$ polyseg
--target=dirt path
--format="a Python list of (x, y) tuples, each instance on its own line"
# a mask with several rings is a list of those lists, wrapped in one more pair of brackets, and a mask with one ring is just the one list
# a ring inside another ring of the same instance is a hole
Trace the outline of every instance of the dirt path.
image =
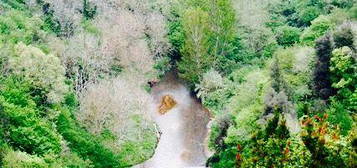
[[(209, 114), (195, 98), (191, 97), (188, 90), (181, 83), (177, 81), (175, 75), (169, 74), (163, 81), (153, 88), (152, 93), (154, 100), (153, 107), (157, 110), (149, 110), (155, 112), (151, 115), (161, 131), (161, 136), (153, 157), (144, 163), (134, 167), (137, 168), (179, 168), (200, 166), (204, 166), (207, 157), (205, 153), (205, 140), (207, 133), (207, 124), (209, 121)], [(159, 114), (157, 108), (160, 104), (162, 97), (166, 95), (171, 95), (178, 104), (164, 115)]]

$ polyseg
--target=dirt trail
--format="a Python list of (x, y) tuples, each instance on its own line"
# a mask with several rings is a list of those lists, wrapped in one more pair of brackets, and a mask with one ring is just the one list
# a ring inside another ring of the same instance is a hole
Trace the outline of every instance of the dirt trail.
[[(207, 124), (209, 121), (209, 114), (196, 99), (192, 97), (186, 87), (178, 81), (176, 76), (172, 74), (168, 74), (163, 81), (153, 88), (152, 95), (154, 100), (153, 107), (156, 110), (149, 110), (153, 112), (152, 117), (157, 124), (161, 132), (161, 136), (153, 157), (144, 163), (134, 167), (137, 168), (179, 168), (200, 166), (204, 166), (207, 157), (205, 153), (206, 143), (205, 145), (205, 140), (207, 133)], [(160, 114), (157, 109), (160, 105), (163, 96), (170, 95), (178, 103), (175, 107), (163, 115)]]

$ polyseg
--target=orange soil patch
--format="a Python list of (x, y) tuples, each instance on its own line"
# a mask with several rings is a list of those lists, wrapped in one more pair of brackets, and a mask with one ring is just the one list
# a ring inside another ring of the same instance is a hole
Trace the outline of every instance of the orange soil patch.
[(166, 95), (162, 97), (161, 104), (159, 107), (159, 113), (163, 115), (164, 114), (166, 113), (173, 108), (174, 108), (177, 103), (170, 95)]

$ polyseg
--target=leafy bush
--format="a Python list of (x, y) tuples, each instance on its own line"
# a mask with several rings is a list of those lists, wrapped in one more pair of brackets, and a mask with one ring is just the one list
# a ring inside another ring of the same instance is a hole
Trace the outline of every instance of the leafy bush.
[(45, 159), (32, 155), (30, 155), (26, 153), (18, 151), (8, 151), (5, 156), (3, 160), (3, 167), (6, 168), (47, 168), (50, 166), (43, 160)]
[(117, 154), (114, 153), (109, 149), (105, 147), (97, 140), (93, 136), (77, 125), (77, 123), (73, 120), (72, 116), (69, 111), (63, 109), (58, 119), (57, 124), (58, 130), (64, 138), (69, 144), (68, 145), (71, 149), (84, 159), (88, 159), (92, 161), (95, 167), (101, 168), (110, 167), (122, 167), (125, 165), (119, 162), (120, 158)]
[(61, 102), (65, 93), (66, 93), (68, 89), (65, 83), (65, 70), (60, 61), (59, 58), (51, 54), (47, 55), (37, 48), (30, 45), (28, 46), (22, 43), (20, 43), (15, 46), (14, 51), (14, 55), (10, 57), (9, 62), (9, 66), (14, 74), (22, 76), (34, 86), (36, 86), (44, 90), (44, 92), (47, 92), (48, 102), (55, 103)]
[(32, 17), (27, 16), (28, 14), (24, 12), (16, 10), (9, 10), (0, 16), (0, 40), (2, 43), (6, 42), (11, 44), (15, 44), (19, 42), (22, 42), (26, 44), (31, 44), (31, 43), (39, 41), (41, 38), (41, 34), (43, 34), (43, 31), (41, 30), (41, 26), (43, 23), (40, 19), (40, 18), (34, 16)]
[(277, 113), (275, 113), (273, 118), (269, 121), (265, 128), (260, 130), (255, 134), (253, 136), (249, 142), (243, 143), (237, 145), (238, 153), (237, 151), (236, 160), (238, 167), (303, 167), (307, 167), (310, 161), (309, 157), (309, 153), (305, 147), (302, 144), (296, 137), (290, 136), (286, 123), (285, 119)]
[(354, 167), (357, 165), (354, 160), (356, 156), (352, 148), (352, 140), (345, 137), (340, 136), (337, 129), (332, 129), (327, 121), (328, 116), (326, 113), (323, 117), (305, 118), (302, 123), (303, 130), (301, 134), (302, 139), (305, 145), (310, 152), (312, 161), (311, 167)]
[[(328, 122), (333, 125), (339, 126), (340, 130), (342, 135), (347, 135), (350, 130), (351, 130), (353, 123), (352, 117), (350, 116), (349, 112), (346, 108), (346, 106), (342, 104), (338, 101), (334, 99), (331, 104), (326, 114), (328, 114)], [(348, 105), (347, 108), (349, 107)]]
[(299, 42), (300, 36), (301, 33), (299, 29), (294, 27), (288, 26), (283, 26), (277, 29), (277, 40), (278, 44), (279, 44), (283, 46), (292, 46), (294, 44)]
[(172, 67), (170, 58), (168, 57), (161, 57), (159, 58), (158, 58), (154, 66), (154, 70), (155, 68), (158, 72), (158, 77), (161, 78), (168, 72), (170, 71)]
[(1, 87), (3, 88), (0, 92), (0, 106), (1, 114), (0, 114), (7, 124), (2, 126), (10, 133), (4, 138), (9, 139), (9, 143), (17, 148), (27, 152), (31, 154), (37, 154), (42, 155), (48, 153), (59, 153), (61, 150), (60, 138), (58, 134), (54, 131), (51, 125), (44, 120), (40, 118), (38, 110), (35, 103), (31, 98), (30, 93), (30, 88), (28, 83), (21, 83), (21, 81), (17, 81), (16, 78), (10, 78), (1, 83)]
[(356, 4), (349, 10), (349, 14), (351, 18), (356, 19), (357, 19), (357, 5)]
[(214, 69), (210, 69), (210, 70), (203, 74), (202, 80), (201, 80), (200, 84), (197, 84), (196, 87), (195, 91), (198, 91), (197, 96), (203, 100), (201, 101), (205, 101), (205, 99), (209, 93), (214, 91), (224, 86), (223, 79), (221, 75), (216, 71)]
[(334, 23), (332, 22), (328, 16), (322, 15), (312, 21), (312, 25), (304, 31), (301, 37), (301, 41), (305, 44), (311, 45), (314, 44), (314, 41), (323, 35), (334, 26)]
[(209, 23), (207, 22), (208, 18), (208, 13), (200, 9), (193, 9), (187, 11), (183, 17), (183, 21), (185, 36), (186, 36), (185, 43), (182, 49), (181, 53), (183, 54), (182, 59), (178, 64), (178, 68), (180, 73), (180, 77), (181, 77), (190, 83), (195, 84), (199, 82), (200, 76), (202, 74), (207, 70), (210, 65), (213, 65), (213, 59), (208, 52), (209, 44), (209, 38), (208, 34), (209, 28)]
[(320, 14), (320, 9), (319, 9), (315, 7), (309, 6), (310, 7), (303, 8), (303, 9), (299, 11), (299, 19), (302, 23), (304, 25), (310, 25), (312, 21), (318, 17), (321, 13)]
[(357, 107), (355, 101), (353, 97), (357, 89), (357, 62), (355, 58), (353, 58), (353, 51), (348, 47), (344, 47), (339, 49), (335, 49), (332, 53), (331, 64), (330, 66), (332, 82), (332, 87), (336, 88), (338, 93), (337, 96), (340, 101), (344, 104), (347, 109), (352, 111), (356, 110)]
[(313, 78), (315, 95), (325, 100), (326, 100), (332, 95), (334, 95), (335, 91), (332, 87), (332, 81), (330, 80), (331, 74), (329, 68), (331, 56), (331, 53), (333, 49), (330, 36), (324, 36), (316, 42), (316, 57), (314, 69), (313, 74)]
[(356, 47), (354, 43), (356, 43), (353, 41), (357, 41), (357, 36), (356, 31), (357, 23), (355, 22), (346, 22), (344, 23), (338, 27), (337, 28), (333, 33), (333, 37), (335, 48), (340, 48), (345, 46), (351, 48), (351, 49), (355, 49)]

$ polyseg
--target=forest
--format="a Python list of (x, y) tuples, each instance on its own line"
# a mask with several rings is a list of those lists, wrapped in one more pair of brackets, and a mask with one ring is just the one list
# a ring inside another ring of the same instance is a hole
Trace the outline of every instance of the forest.
[(226, 168), (357, 168), (357, 0), (0, 0), (0, 168), (187, 168), (191, 167)]

